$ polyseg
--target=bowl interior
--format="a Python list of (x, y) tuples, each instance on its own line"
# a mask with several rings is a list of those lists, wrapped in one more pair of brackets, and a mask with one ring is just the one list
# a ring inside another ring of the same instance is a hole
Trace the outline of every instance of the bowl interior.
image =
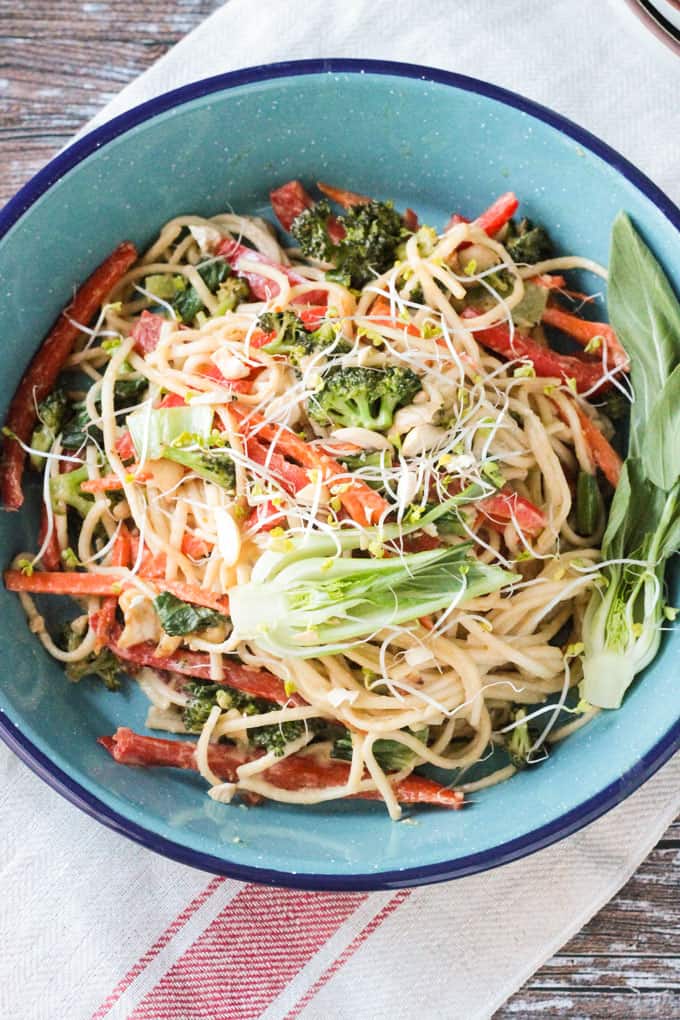
[[(560, 248), (607, 262), (610, 225), (619, 208), (626, 209), (680, 286), (680, 237), (670, 221), (638, 187), (588, 147), (527, 111), (466, 86), (375, 72), (318, 71), (222, 88), (159, 114), (103, 144), (59, 179), (23, 214), (0, 241), (0, 316), (3, 356), (0, 390), (2, 413), (31, 354), (75, 285), (124, 237), (144, 248), (164, 221), (180, 213), (212, 214), (227, 208), (269, 216), (267, 191), (289, 178), (323, 179), (416, 208), (422, 220), (440, 228), (454, 209), (473, 216), (501, 192), (512, 189), (522, 198), (522, 213), (548, 225)], [(204, 796), (202, 780), (192, 774), (117, 767), (95, 740), (122, 724), (144, 731), (146, 700), (132, 682), (124, 692), (113, 696), (86, 681), (72, 686), (28, 630), (17, 598), (0, 590), (4, 658), (0, 706), (23, 735), (24, 754), (42, 753), (69, 778), (70, 796), (94, 802), (120, 826), (146, 830), (145, 840), (193, 862), (241, 876), (306, 884), (360, 886), (431, 880), (494, 864), (577, 826), (635, 787), (678, 741), (679, 694), (672, 664), (679, 662), (680, 632), (666, 635), (660, 655), (618, 713), (606, 713), (558, 747), (547, 762), (475, 797), (473, 805), (461, 812), (417, 811), (411, 824), (392, 824), (380, 806), (353, 802), (305, 809), (269, 804), (255, 809), (215, 804)], [(0, 546), (4, 564), (19, 550), (36, 548), (38, 488), (26, 513), (0, 515)]]

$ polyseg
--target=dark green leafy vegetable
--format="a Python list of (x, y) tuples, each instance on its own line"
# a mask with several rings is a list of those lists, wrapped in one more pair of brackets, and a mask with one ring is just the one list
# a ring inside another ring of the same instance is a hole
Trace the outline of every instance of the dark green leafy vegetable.
[[(200, 312), (205, 311), (205, 307), (196, 289), (190, 285), (176, 294), (172, 301), (172, 306), (182, 322), (188, 324), (192, 323)], [(220, 286), (229, 276), (231, 271), (227, 261), (218, 258), (197, 268), (198, 274), (212, 294), (216, 294)]]
[[(46, 452), (50, 450), (56, 437), (62, 430), (70, 409), (70, 402), (62, 387), (56, 387), (38, 406), (38, 417), (39, 423), (33, 433), (30, 444), (34, 449)], [(40, 471), (44, 463), (43, 459), (31, 454), (31, 464)]]
[(185, 602), (168, 592), (162, 592), (153, 601), (163, 630), (170, 636), (181, 636), (203, 630), (226, 621), (226, 617), (213, 609)]
[[(243, 715), (252, 716), (278, 710), (280, 706), (262, 699), (253, 698), (236, 690), (221, 685), (191, 681), (185, 685), (184, 690), (190, 697), (183, 711), (183, 721), (185, 729), (189, 732), (200, 732), (214, 706), (218, 705), (224, 710), (235, 709)], [(305, 732), (305, 721), (291, 721), (286, 723), (247, 728), (249, 740), (253, 746), (260, 747), (279, 756), (283, 754), (287, 743), (297, 739)]]
[(356, 426), (379, 431), (390, 429), (396, 409), (411, 402), (416, 393), (422, 388), (421, 380), (411, 369), (399, 366), (391, 366), (384, 370), (373, 368), (356, 366), (344, 368), (335, 365), (323, 374), (321, 388), (308, 399), (308, 413), (316, 420), (322, 423), (331, 422), (349, 427)]
[[(84, 400), (71, 405), (71, 414), (67, 412), (62, 434), (62, 445), (67, 450), (78, 450), (89, 443), (103, 448), (103, 433), (100, 427), (91, 420)], [(118, 379), (114, 387), (114, 410), (120, 412), (140, 403), (148, 387), (148, 381), (142, 376)], [(101, 400), (96, 400), (95, 405), (97, 412), (101, 413)]]

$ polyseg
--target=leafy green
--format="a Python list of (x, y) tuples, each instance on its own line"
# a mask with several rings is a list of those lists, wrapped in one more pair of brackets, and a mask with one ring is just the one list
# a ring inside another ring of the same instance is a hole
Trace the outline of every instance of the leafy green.
[[(410, 766), (416, 758), (416, 753), (399, 741), (386, 739), (379, 739), (374, 742), (372, 749), (374, 756), (382, 769), (388, 772), (395, 772)], [(352, 742), (351, 733), (346, 731), (334, 741), (331, 753), (332, 758), (347, 761), (352, 761)], [(426, 727), (409, 735), (426, 745), (429, 731)]]
[(190, 437), (196, 441), (207, 441), (210, 436), (214, 414), (212, 407), (202, 404), (184, 406), (157, 408), (144, 407), (127, 416), (126, 423), (131, 434), (137, 455), (141, 457), (146, 453), (146, 459), (158, 459), (163, 456), (166, 448), (171, 447), (184, 437)]
[[(62, 434), (62, 446), (68, 450), (79, 450), (90, 442), (101, 448), (103, 445), (103, 433), (100, 427), (91, 421), (85, 400), (72, 405), (71, 414), (66, 416)], [(148, 387), (148, 381), (142, 376), (118, 379), (114, 387), (114, 410), (120, 412), (140, 402)], [(101, 400), (96, 400), (95, 405), (97, 412), (101, 413)]]
[[(261, 699), (254, 698), (241, 692), (221, 685), (190, 680), (183, 689), (189, 696), (189, 700), (183, 711), (183, 721), (185, 729), (189, 732), (200, 732), (214, 706), (219, 705), (223, 710), (234, 709), (247, 716), (263, 714), (279, 709), (280, 705)], [(248, 737), (252, 745), (273, 752), (277, 757), (284, 753), (286, 744), (299, 738), (305, 731), (305, 721), (295, 721), (248, 728)]]
[[(199, 313), (206, 310), (202, 300), (195, 287), (191, 285), (179, 291), (172, 300), (172, 306), (183, 323), (191, 324)], [(224, 259), (218, 258), (197, 267), (198, 273), (208, 289), (213, 294), (217, 293), (220, 286), (230, 275), (230, 267)]]
[[(83, 659), (67, 663), (65, 671), (68, 679), (75, 683), (86, 677), (98, 678), (109, 690), (114, 691), (119, 689), (121, 684), (121, 675), (125, 675), (125, 665), (109, 648), (104, 648), (98, 653), (92, 653)], [(72, 651), (79, 647), (83, 638), (75, 632), (71, 624), (66, 624), (62, 632), (61, 645), (68, 651)]]
[(629, 450), (613, 500), (602, 545), (604, 565), (600, 585), (592, 595), (584, 619), (583, 696), (588, 703), (605, 708), (617, 708), (636, 674), (652, 660), (658, 650), (664, 616), (664, 570), (666, 560), (680, 548), (680, 459), (677, 448), (680, 348), (680, 307), (662, 270), (624, 214), (619, 214), (614, 224), (610, 265), (609, 298), (610, 318), (631, 360), (631, 381), (634, 392)]
[(524, 294), (522, 300), (513, 308), (511, 313), (514, 324), (521, 329), (529, 329), (537, 325), (541, 320), (547, 304), (549, 292), (545, 287), (541, 287), (526, 280), (524, 284)]
[(163, 592), (154, 598), (154, 605), (163, 629), (169, 636), (181, 636), (203, 630), (226, 621), (226, 616), (210, 608), (187, 603), (168, 592)]
[[(61, 432), (70, 410), (71, 404), (64, 390), (60, 387), (56, 387), (38, 406), (38, 424), (33, 432), (30, 444), (34, 449), (45, 452), (50, 450), (57, 435)], [(43, 459), (31, 454), (31, 464), (39, 471), (43, 465)]]

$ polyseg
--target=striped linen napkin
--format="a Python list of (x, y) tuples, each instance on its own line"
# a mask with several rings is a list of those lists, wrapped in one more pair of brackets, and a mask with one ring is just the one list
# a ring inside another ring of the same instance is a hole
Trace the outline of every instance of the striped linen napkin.
[[(271, 889), (210, 876), (156, 856), (104, 828), (56, 796), (3, 747), (0, 751), (0, 858), (2, 865), (1, 929), (13, 935), (3, 954), (0, 1015), (35, 1020), (293, 1020), (407, 1020), (419, 1016), (458, 1020), (482, 1020), (490, 1015), (621, 887), (680, 809), (680, 754), (628, 800), (585, 830), (540, 853), (485, 874), (426, 889), (368, 894), (324, 894)], [(428, 63), (497, 81), (569, 114), (623, 151), (677, 199), (680, 195), (680, 164), (666, 140), (677, 111), (677, 66), (659, 50), (650, 62), (621, 31), (612, 31), (610, 8), (583, 0), (553, 6), (540, 1), (418, 0), (231, 0), (109, 104), (95, 120), (98, 124), (151, 96), (194, 79), (256, 63), (321, 55), (378, 57)], [(572, 60), (555, 64), (555, 38), (569, 38)], [(609, 36), (607, 61), (601, 60), (603, 35)]]

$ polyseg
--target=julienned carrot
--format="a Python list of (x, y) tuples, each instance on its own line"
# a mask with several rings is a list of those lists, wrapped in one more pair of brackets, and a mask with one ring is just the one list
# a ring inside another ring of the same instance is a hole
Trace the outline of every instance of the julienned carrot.
[(608, 323), (596, 322), (582, 319), (575, 315), (555, 306), (548, 305), (543, 312), (542, 321), (559, 329), (574, 339), (584, 347), (594, 339), (601, 338), (604, 342), (608, 354), (615, 365), (625, 368), (629, 367), (629, 359), (614, 330)]
[[(98, 493), (112, 491), (121, 491), (123, 488), (123, 483), (117, 475), (112, 474), (103, 476), (99, 478), (85, 480), (80, 485), (81, 490), (88, 493)], [(139, 483), (149, 480), (153, 475), (149, 472), (136, 471), (137, 465), (129, 465), (129, 472), (134, 475), (133, 481)]]
[[(5, 426), (24, 443), (28, 443), (36, 420), (36, 405), (50, 393), (81, 332), (80, 324), (87, 325), (93, 318), (111, 290), (137, 258), (137, 252), (132, 242), (123, 242), (112, 253), (88, 278), (76, 292), (72, 302), (61, 313), (21, 379), (10, 405)], [(24, 499), (21, 486), (26, 454), (16, 439), (5, 437), (1, 490), (4, 507), (9, 510), (18, 510)]]
[(389, 328), (405, 330), (410, 335), (421, 338), (421, 333), (417, 326), (412, 323), (394, 317), (391, 313), (391, 309), (390, 302), (382, 296), (378, 296), (373, 303), (368, 316), (375, 325)]
[[(174, 767), (197, 771), (194, 743), (142, 736), (121, 726), (114, 735), (98, 738), (100, 742), (117, 762), (129, 765)], [(296, 754), (284, 759), (262, 773), (261, 778), (279, 789), (291, 791), (311, 789), (321, 790), (346, 784), (350, 771), (349, 763), (324, 761), (310, 755)], [(396, 785), (395, 792), (400, 803), (423, 803), (456, 809), (463, 806), (463, 794), (420, 776), (411, 775)], [(250, 754), (229, 745), (211, 744), (208, 749), (208, 762), (212, 770), (225, 781), (236, 782), (238, 767), (247, 761), (262, 758), (263, 750)], [(377, 790), (355, 794), (358, 799), (376, 800), (381, 798)]]
[[(622, 459), (590, 417), (574, 402), (572, 406), (578, 417), (584, 437), (593, 461), (600, 469), (614, 489), (618, 484), (622, 467)], [(559, 405), (556, 405), (558, 412), (564, 421), (568, 423), (568, 419), (561, 409)]]
[[(332, 483), (333, 479), (338, 479), (339, 487), (338, 495), (343, 506), (355, 522), (365, 526), (376, 523), (389, 508), (389, 504), (375, 491), (360, 479), (350, 479), (346, 468), (325, 453), (312, 446), (287, 428), (268, 422), (262, 415), (251, 413), (247, 415), (247, 426), (256, 427), (255, 435), (266, 440), (287, 457), (297, 461), (305, 468), (320, 470), (325, 480)], [(246, 415), (238, 410), (232, 405), (229, 409), (239, 422), (244, 422)]]
[[(95, 628), (97, 651), (104, 645), (106, 640), (111, 633), (115, 624), (118, 596), (113, 595), (105, 598), (96, 618)], [(125, 524), (121, 523), (111, 551), (111, 565), (129, 568), (132, 564), (132, 540), (131, 535)]]
[(219, 681), (213, 680), (209, 653), (181, 649), (171, 655), (163, 656), (155, 655), (157, 647), (153, 642), (147, 642), (124, 648), (117, 643), (120, 635), (115, 633), (107, 639), (107, 646), (121, 659), (138, 667), (146, 666), (159, 670), (223, 684), (258, 698), (281, 704), (289, 703), (299, 705), (306, 703), (298, 694), (287, 695), (282, 680), (267, 671), (246, 666), (235, 660), (225, 658), (223, 664), (224, 677)]
[(371, 197), (340, 188), (319, 181), (316, 186), (324, 195), (344, 208), (348, 209), (354, 206), (369, 204), (371, 201)]

